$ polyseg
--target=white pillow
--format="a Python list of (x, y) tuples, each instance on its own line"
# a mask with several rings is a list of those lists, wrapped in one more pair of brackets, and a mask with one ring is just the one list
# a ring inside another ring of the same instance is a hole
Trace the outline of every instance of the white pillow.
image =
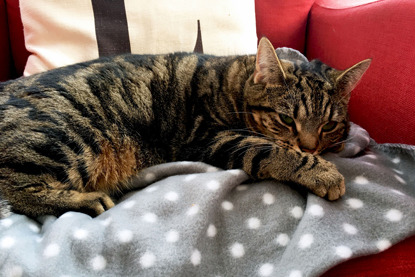
[(154, 1), (144, 0), (129, 0), (119, 1), (97, 0), (73, 0), (69, 1), (55, 0), (20, 0), (20, 5), (25, 37), (26, 48), (31, 52), (24, 72), (25, 76), (50, 69), (96, 58), (102, 56), (129, 52), (141, 54), (160, 54), (180, 51), (193, 52), (200, 33), (204, 53), (218, 55), (252, 54), (256, 52), (257, 43), (254, 0), (158, 0)]

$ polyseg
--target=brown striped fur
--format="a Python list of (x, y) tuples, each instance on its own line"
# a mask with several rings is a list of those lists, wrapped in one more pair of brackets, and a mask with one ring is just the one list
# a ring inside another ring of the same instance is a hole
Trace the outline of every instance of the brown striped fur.
[[(370, 64), (367, 59), (344, 71), (336, 70), (318, 61), (309, 62), (299, 54), (289, 55), (286, 49), (277, 55), (269, 41), (265, 38), (260, 41), (257, 55), (222, 57), (181, 53), (162, 55), (125, 55), (95, 60), (66, 67), (0, 84), (0, 195), (10, 203), (13, 211), (31, 216), (46, 214), (59, 215), (70, 210), (80, 211), (95, 216), (114, 206), (112, 198), (126, 190), (132, 178), (143, 168), (164, 162), (183, 160), (203, 161), (224, 168), (241, 168), (254, 179), (271, 179), (294, 182), (306, 187), (318, 195), (333, 200), (345, 194), (344, 179), (335, 166), (318, 156), (324, 151), (341, 149), (348, 130), (347, 105), (350, 93)], [(1, 214), (6, 215), (7, 205), (0, 200)]]

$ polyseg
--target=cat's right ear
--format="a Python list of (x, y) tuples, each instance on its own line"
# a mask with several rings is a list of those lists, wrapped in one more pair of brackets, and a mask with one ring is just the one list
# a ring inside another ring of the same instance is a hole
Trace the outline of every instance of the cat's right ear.
[(286, 75), (282, 64), (278, 57), (272, 44), (267, 38), (263, 37), (259, 43), (256, 57), (256, 61), (254, 74), (253, 79), (255, 84), (260, 83), (279, 84), (286, 79)]

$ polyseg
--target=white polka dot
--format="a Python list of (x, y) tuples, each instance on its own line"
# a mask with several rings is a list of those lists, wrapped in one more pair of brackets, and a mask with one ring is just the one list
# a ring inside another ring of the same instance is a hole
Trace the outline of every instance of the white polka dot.
[(379, 240), (376, 244), (377, 248), (381, 251), (383, 251), (387, 249), (392, 245), (390, 241), (386, 239), (381, 239), (383, 240)]
[(220, 188), (220, 184), (219, 181), (215, 180), (213, 180), (209, 181), (207, 184), (206, 182), (206, 187), (210, 190), (215, 191), (219, 189)]
[(271, 264), (267, 263), (262, 265), (261, 266), (259, 270), (259, 275), (262, 276), (270, 276), (273, 272), (274, 270), (274, 266)]
[(8, 228), (9, 227), (14, 223), (12, 219), (8, 218), (4, 219), (3, 218), (0, 222), (1, 222), (1, 226), (4, 227)]
[(353, 198), (349, 198), (351, 199), (347, 199), (346, 201), (350, 208), (354, 209), (358, 209), (363, 207), (364, 205), (364, 203), (359, 199)]
[(144, 268), (149, 268), (153, 266), (155, 264), (156, 260), (156, 256), (152, 253), (148, 251), (140, 257), (140, 261), (139, 261), (143, 269)]
[(391, 188), (391, 192), (392, 192), (399, 195), (403, 196), (406, 195), (402, 192), (398, 190), (392, 189)]
[(240, 185), (236, 187), (236, 190), (239, 191), (244, 191), (248, 189), (248, 185)]
[(154, 182), (156, 179), (156, 175), (154, 173), (150, 172), (146, 174), (144, 178), (146, 180), (144, 181), (150, 182)]
[(263, 196), (263, 200), (262, 198), (264, 204), (269, 205), (273, 204), (275, 201), (275, 196), (269, 193), (265, 193)]
[(179, 196), (176, 192), (172, 191), (167, 193), (166, 193), (164, 197), (166, 198), (164, 199), (166, 199), (173, 202), (178, 200)]
[(112, 219), (113, 218), (109, 217), (105, 219), (100, 221), (99, 223), (103, 226), (106, 227), (110, 225), (112, 221)]
[(387, 219), (388, 220), (392, 222), (397, 222), (401, 220), (403, 216), (402, 212), (396, 209), (392, 209), (388, 211), (385, 216)]
[(320, 205), (314, 204), (310, 206), (307, 212), (313, 216), (318, 217), (320, 217), (324, 216), (324, 210)]
[(195, 266), (200, 265), (202, 256), (201, 255), (200, 251), (196, 249), (192, 252), (191, 257), (191, 263)]
[(211, 237), (215, 237), (217, 233), (217, 228), (212, 224), (211, 223), (208, 227), (207, 232), (207, 236), (213, 238)]
[(156, 222), (158, 218), (156, 217), (158, 216), (153, 213), (147, 213), (143, 215), (142, 218), (145, 221), (150, 223), (154, 223)]
[(392, 162), (396, 164), (400, 163), (401, 161), (399, 157), (397, 157), (393, 159)]
[(149, 187), (145, 189), (145, 192), (150, 193), (157, 191), (159, 188), (157, 185), (153, 185), (149, 186)]
[(5, 249), (10, 248), (15, 244), (15, 240), (14, 238), (9, 236), (7, 236), (3, 237), (0, 241), (0, 248), (1, 248)]
[(401, 177), (397, 175), (394, 176), (396, 179), (397, 180), (402, 184), (407, 184), (405, 180)]
[(223, 201), (221, 205), (223, 209), (228, 211), (233, 210), (234, 207), (232, 203), (228, 201)]
[(86, 239), (88, 235), (88, 231), (83, 229), (76, 229), (74, 232), (74, 238), (81, 240)]
[(38, 225), (34, 224), (29, 224), (28, 226), (30, 230), (34, 232), (35, 233), (39, 233), (40, 229)]
[(366, 177), (362, 176), (357, 176), (354, 180), (355, 183), (362, 185), (368, 184), (369, 182), (369, 181)]
[(192, 174), (185, 176), (184, 179), (185, 182), (189, 182), (195, 180), (197, 178), (197, 174)]
[(237, 242), (233, 244), (230, 249), (231, 253), (234, 258), (240, 258), (244, 256), (245, 255), (245, 251), (243, 245)]
[(124, 202), (121, 206), (123, 209), (130, 209), (137, 203), (133, 200), (129, 200), (129, 201)]
[(352, 235), (358, 234), (357, 233), (358, 231), (356, 227), (350, 224), (346, 223), (344, 223), (343, 226), (344, 231), (349, 234)]
[(45, 249), (43, 253), (44, 256), (50, 258), (50, 257), (54, 257), (60, 254), (60, 248), (58, 244), (54, 243), (51, 244), (49, 244)]
[(292, 270), (289, 275), (289, 277), (302, 277), (302, 272), (298, 270)]
[(301, 207), (297, 206), (294, 206), (296, 207), (292, 208), (290, 212), (293, 217), (297, 219), (298, 219), (302, 218), (303, 214), (303, 209)]
[(278, 235), (276, 239), (276, 243), (280, 245), (281, 246), (285, 246), (283, 247), (287, 246), (290, 240), (289, 236), (287, 234), (283, 233), (282, 233)]
[(252, 217), (254, 218), (249, 218), (247, 221), (247, 225), (249, 229), (257, 229), (261, 226), (261, 222), (258, 218)]
[(19, 266), (12, 266), (12, 267), (5, 270), (5, 272), (7, 272), (8, 273), (4, 276), (16, 277), (20, 277), (23, 276), (23, 269)]
[(301, 236), (298, 244), (299, 248), (303, 249), (308, 248), (313, 244), (314, 240), (314, 238), (312, 234), (305, 234)]
[(346, 259), (351, 257), (353, 253), (351, 249), (349, 247), (345, 246), (342, 245), (335, 248), (336, 254), (340, 257)]
[(166, 241), (170, 243), (174, 243), (178, 241), (180, 237), (179, 232), (175, 230), (170, 230), (170, 231), (166, 233)]
[(106, 268), (106, 264), (107, 264), (106, 260), (103, 256), (99, 255), (92, 259), (90, 263), (93, 270), (96, 271), (100, 271)]
[(191, 216), (196, 215), (199, 211), (199, 206), (196, 204), (194, 204), (188, 209), (186, 214), (189, 216)]
[(126, 230), (122, 230), (117, 234), (118, 240), (122, 243), (128, 243), (132, 241), (133, 237), (133, 232), (131, 230), (125, 229)]

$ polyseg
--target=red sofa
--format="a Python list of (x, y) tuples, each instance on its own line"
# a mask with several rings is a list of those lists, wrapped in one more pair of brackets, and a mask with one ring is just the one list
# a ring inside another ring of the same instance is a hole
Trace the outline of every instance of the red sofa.
[[(256, 0), (257, 37), (267, 36), (271, 40), (275, 47), (288, 46), (304, 52), (310, 59), (317, 58), (330, 65), (340, 69), (345, 68), (365, 58), (373, 58), (372, 64), (362, 81), (352, 94), (350, 105), (351, 120), (364, 127), (378, 143), (402, 143), (415, 145), (415, 0), (298, 0), (294, 1), (278, 0)], [(348, 261), (328, 271), (324, 276), (415, 276), (415, 235), (381, 253)], [(0, 0), (0, 82), (22, 76), (25, 64), (29, 54), (25, 47), (18, 0)]]

